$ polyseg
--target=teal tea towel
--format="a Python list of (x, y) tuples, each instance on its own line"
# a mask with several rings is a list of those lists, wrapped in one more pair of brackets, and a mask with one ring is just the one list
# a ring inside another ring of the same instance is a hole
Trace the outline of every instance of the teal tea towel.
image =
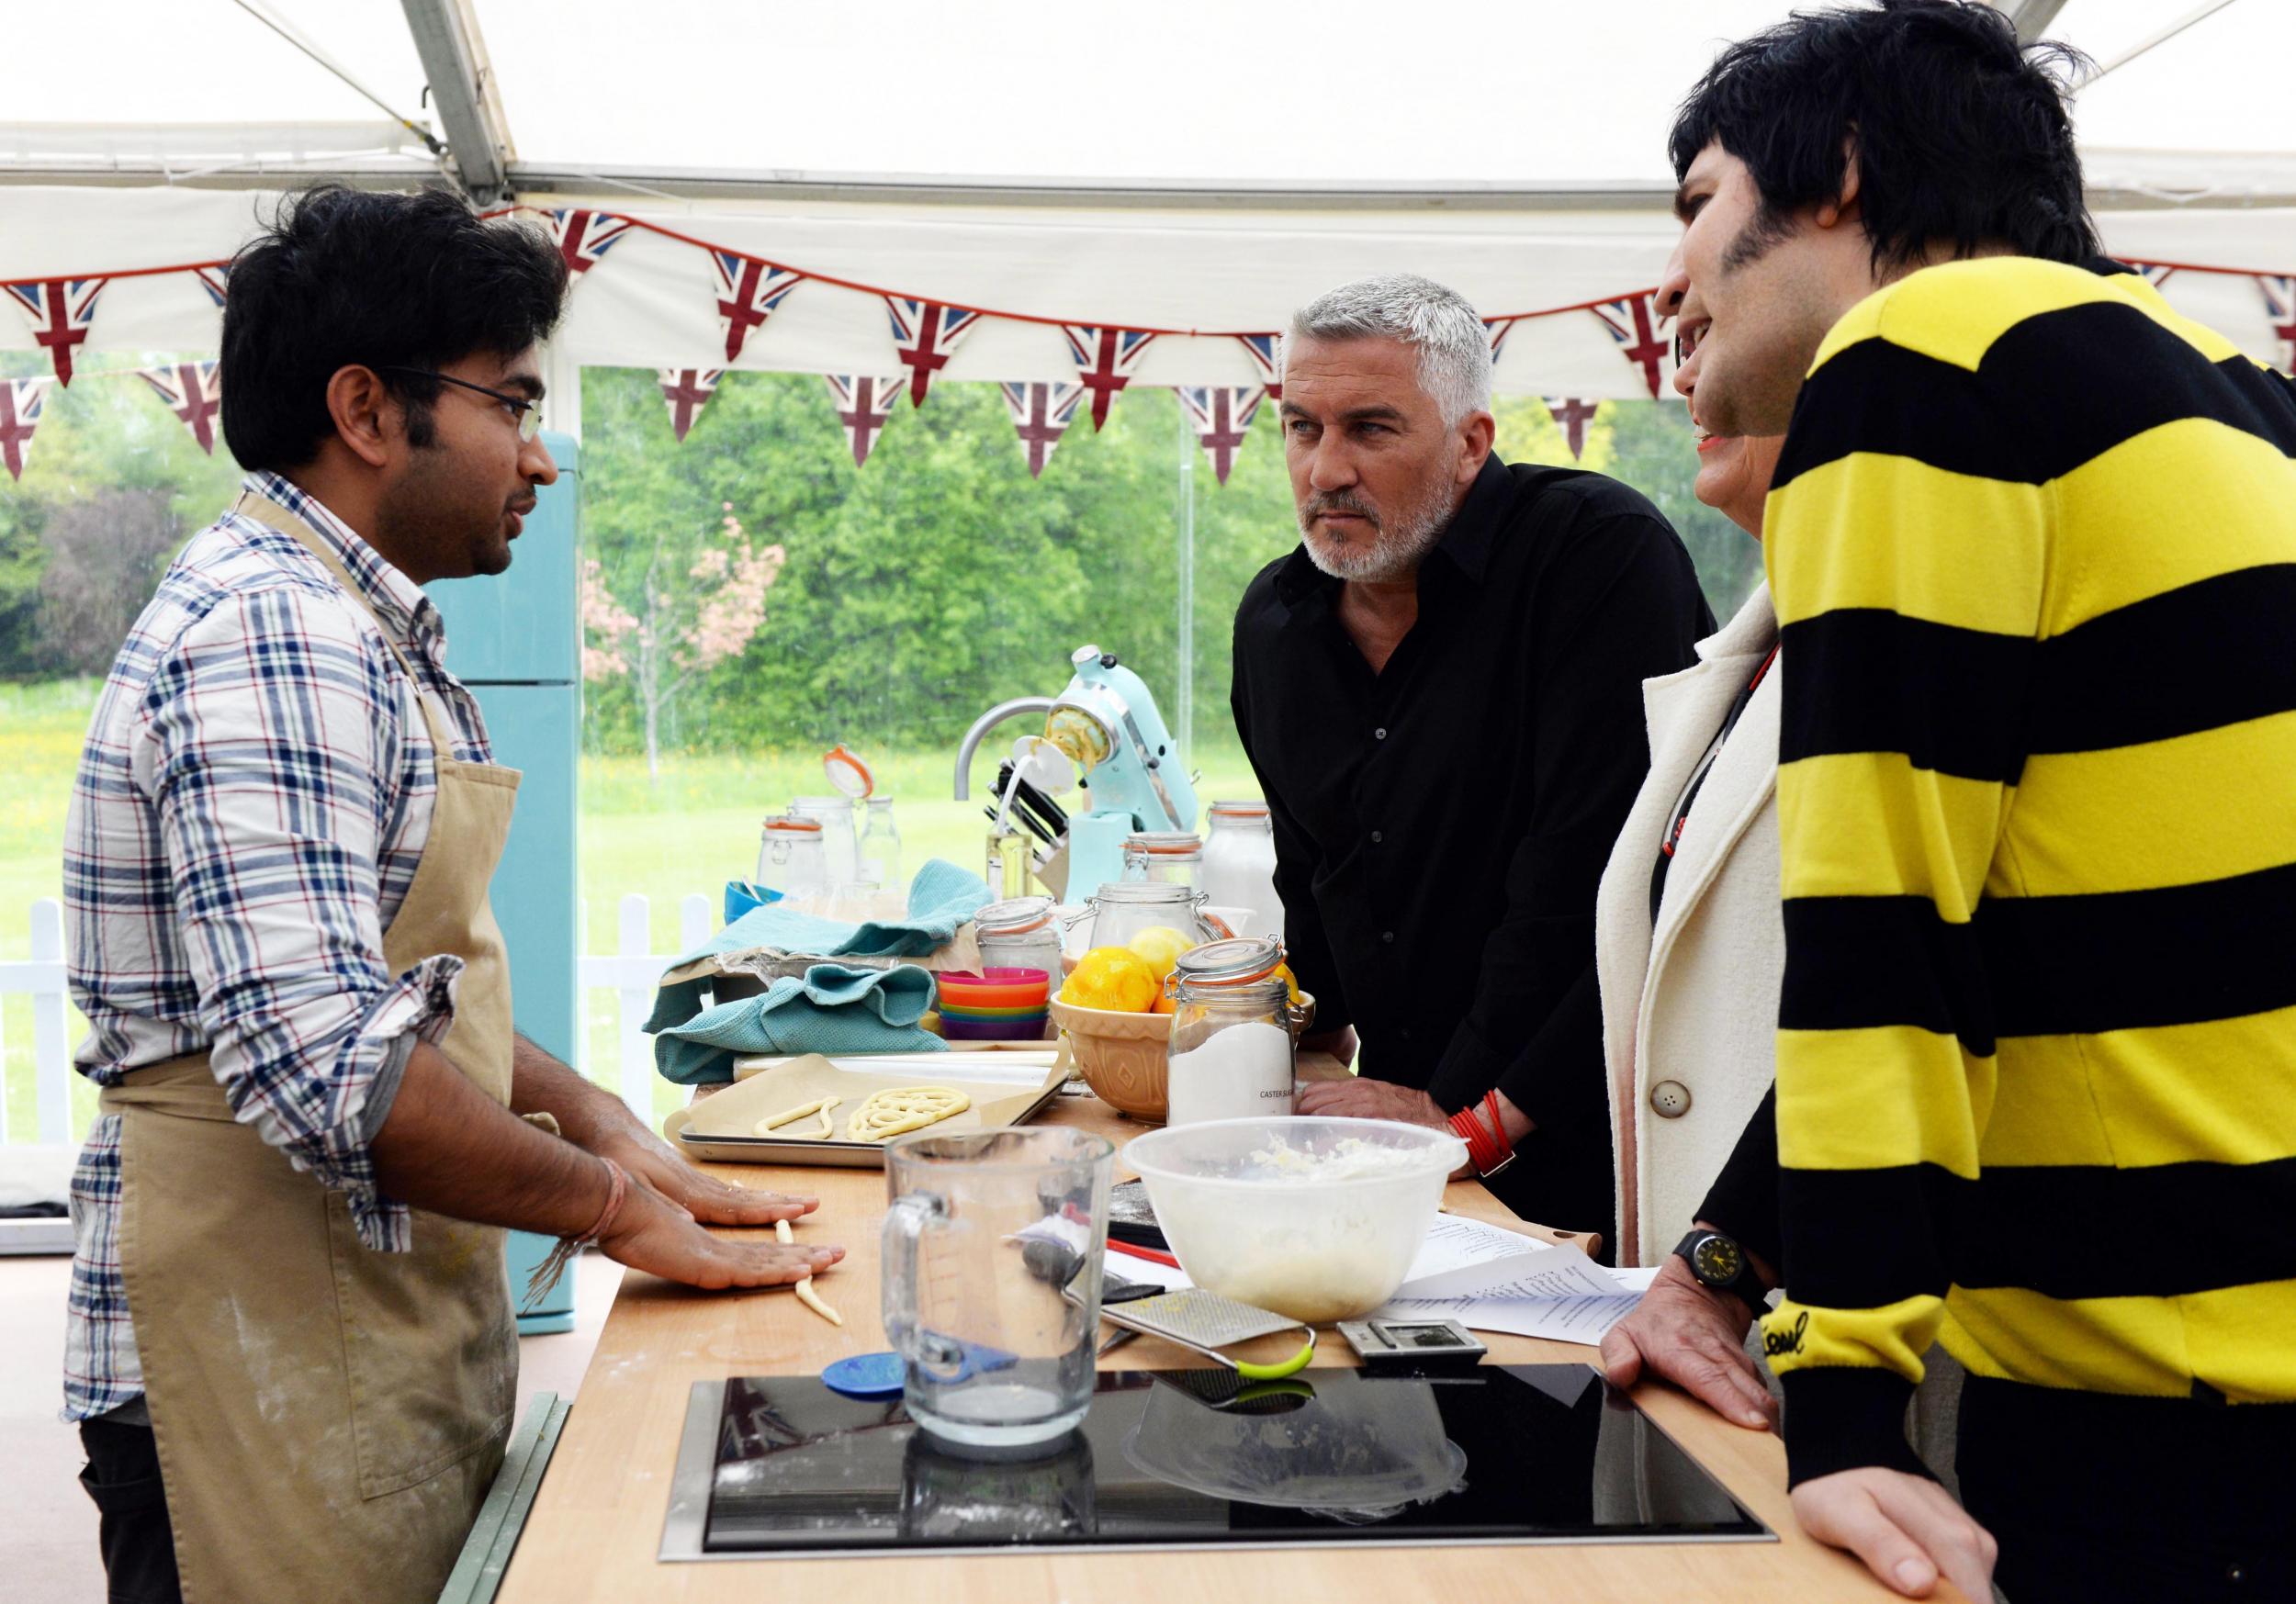
[(665, 1078), (684, 1084), (730, 1081), (737, 1055), (822, 1053), (826, 1055), (946, 1050), (942, 1039), (918, 1027), (918, 1021), (933, 1004), (936, 985), (929, 972), (913, 964), (867, 971), (827, 963), (812, 966), (804, 975), (776, 980), (764, 994), (721, 1004), (677, 1020), (670, 998), (688, 987), (665, 988), (647, 1028), (654, 1033), (658, 1070)]
[(979, 877), (937, 858), (925, 863), (911, 883), (906, 919), (860, 924), (828, 919), (796, 911), (779, 902), (751, 909), (670, 966), (673, 970), (703, 958), (765, 947), (793, 954), (829, 957), (916, 958), (925, 956), (952, 941), (958, 929), (990, 900), (986, 883)]
[[(710, 982), (701, 978), (661, 987), (646, 1029), (655, 1035), (658, 1069), (665, 1077), (682, 1083), (730, 1080), (733, 1057), (740, 1054), (935, 1050), (942, 1044), (916, 1023), (933, 1000), (933, 983), (928, 971), (908, 965), (886, 973), (817, 964), (803, 978), (776, 981), (765, 994), (703, 1008), (702, 998)], [(923, 957), (948, 944), (990, 897), (985, 881), (942, 859), (924, 863), (911, 884), (906, 919), (857, 925), (807, 914), (779, 902), (753, 908), (671, 965), (669, 973), (703, 958), (762, 948), (809, 956)], [(880, 984), (837, 984), (844, 977)], [(912, 1009), (905, 999), (919, 992), (922, 999)], [(815, 994), (818, 977), (830, 977)]]

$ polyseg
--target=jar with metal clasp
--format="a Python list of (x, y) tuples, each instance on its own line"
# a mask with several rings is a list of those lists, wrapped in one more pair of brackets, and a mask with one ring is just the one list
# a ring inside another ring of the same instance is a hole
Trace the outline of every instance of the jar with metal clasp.
[(1030, 969), (1043, 971), (1056, 991), (1064, 976), (1062, 939), (1050, 897), (1024, 896), (987, 904), (974, 916), (982, 968)]
[(1203, 841), (1192, 832), (1139, 832), (1128, 836), (1124, 848), (1124, 881), (1128, 883), (1173, 883), (1197, 889), (1204, 860)]
[(1156, 881), (1139, 882), (1120, 881), (1103, 884), (1091, 902), (1091, 948), (1129, 945), (1134, 937), (1150, 928), (1165, 927), (1178, 930), (1192, 942), (1206, 942), (1216, 935), (1199, 914), (1204, 899), (1186, 884)]
[(1174, 1125), (1294, 1113), (1294, 1041), (1288, 984), (1276, 971), (1283, 955), (1277, 942), (1263, 938), (1238, 938), (1210, 943), (1180, 955), (1168, 984), (1175, 1004), (1167, 1047), (1167, 1123)]
[(775, 814), (765, 820), (754, 882), (789, 898), (819, 897), (828, 891), (828, 881), (820, 824), (814, 819)]

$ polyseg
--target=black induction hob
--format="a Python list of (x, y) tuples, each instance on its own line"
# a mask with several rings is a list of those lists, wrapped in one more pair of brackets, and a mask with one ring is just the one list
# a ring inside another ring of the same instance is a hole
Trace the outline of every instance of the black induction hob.
[(1352, 1369), (1311, 1369), (1283, 1383), (1249, 1384), (1222, 1370), (1103, 1372), (1086, 1423), (1038, 1456), (1023, 1460), (963, 1458), (918, 1430), (895, 1400), (867, 1403), (836, 1395), (813, 1377), (739, 1377), (693, 1385), (659, 1557), (668, 1561), (1041, 1549), (1221, 1548), (1774, 1540), (1772, 1533), (1621, 1394), (1583, 1365), (1484, 1366), (1446, 1374), (1393, 1375)]

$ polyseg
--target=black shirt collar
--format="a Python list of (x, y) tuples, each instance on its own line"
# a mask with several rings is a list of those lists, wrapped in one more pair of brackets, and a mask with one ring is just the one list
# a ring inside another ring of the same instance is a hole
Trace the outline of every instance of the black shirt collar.
[[(1444, 558), (1470, 583), (1482, 579), (1501, 520), (1500, 515), (1511, 480), (1505, 466), (1494, 453), (1487, 456), (1461, 505), (1426, 560), (1428, 565)], [(1316, 568), (1303, 543), (1289, 556), (1276, 578), (1277, 595), (1291, 608), (1320, 593), (1328, 601), (1335, 597), (1339, 582)]]

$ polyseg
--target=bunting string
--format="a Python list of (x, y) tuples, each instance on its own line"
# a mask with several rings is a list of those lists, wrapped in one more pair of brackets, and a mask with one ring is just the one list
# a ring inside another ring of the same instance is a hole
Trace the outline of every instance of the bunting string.
[[(519, 205), (484, 214), (532, 216), (546, 228), (577, 287), (632, 233), (646, 232), (700, 250), (708, 261), (724, 366), (662, 366), (657, 375), (675, 438), (685, 440), (729, 369), (791, 296), (809, 282), (877, 297), (885, 310), (891, 343), (885, 372), (826, 376), (856, 466), (864, 465), (904, 389), (916, 408), (974, 331), (990, 319), (1059, 330), (1075, 375), (1074, 382), (1007, 381), (1000, 387), (1031, 475), (1041, 475), (1076, 415), (1087, 411), (1097, 432), (1158, 339), (1234, 339), (1244, 347), (1259, 384), (1173, 385), (1221, 483), (1225, 484), (1256, 409), (1267, 398), (1280, 398), (1280, 335), (1276, 331), (1127, 325), (981, 307), (846, 278), (712, 242), (643, 218), (593, 208), (538, 208)], [(178, 274), (193, 277), (213, 308), (229, 302), (231, 263), (220, 259), (0, 282), (50, 364), (51, 376), (0, 382), (0, 460), (19, 478), (51, 386), (68, 386), (94, 330), (107, 286), (120, 280)], [(1652, 398), (1660, 396), (1672, 353), (1651, 288), (1483, 319), (1494, 366), (1522, 323), (1575, 314), (1591, 317)], [(212, 359), (85, 376), (138, 376), (156, 393), (210, 455), (219, 423), (221, 374)], [(2145, 260), (2128, 264), (2155, 287), (2182, 273), (2247, 277), (2257, 286), (2281, 365), (2296, 372), (2296, 275), (2203, 264)], [(1567, 395), (1542, 397), (1575, 458), (1582, 454), (1597, 400)]]

